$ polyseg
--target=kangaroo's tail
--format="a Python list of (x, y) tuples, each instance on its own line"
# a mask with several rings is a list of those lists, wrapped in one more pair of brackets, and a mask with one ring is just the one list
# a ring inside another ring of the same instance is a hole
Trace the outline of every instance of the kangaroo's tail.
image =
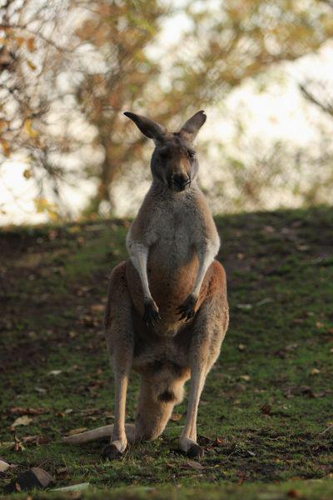
[(111, 436), (113, 425), (105, 425), (107, 426), (100, 427), (95, 429), (71, 436), (63, 437), (63, 442), (71, 444), (82, 444), (87, 443)]

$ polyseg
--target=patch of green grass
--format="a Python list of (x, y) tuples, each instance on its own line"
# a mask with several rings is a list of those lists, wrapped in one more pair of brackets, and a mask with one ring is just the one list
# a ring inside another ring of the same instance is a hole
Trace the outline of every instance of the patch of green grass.
[[(332, 441), (333, 317), (331, 304), (333, 295), (333, 208), (320, 207), (315, 209), (271, 212), (221, 217), (215, 219), (223, 242), (219, 258), (227, 270), (231, 323), (219, 360), (208, 378), (199, 411), (198, 426), (199, 440), (207, 451), (199, 467), (178, 453), (177, 440), (185, 421), (186, 401), (174, 409), (179, 417), (170, 422), (164, 435), (154, 442), (141, 444), (129, 450), (121, 461), (104, 463), (100, 457), (102, 443), (78, 447), (62, 444), (61, 437), (71, 429), (95, 427), (113, 422), (113, 384), (102, 329), (103, 306), (105, 302), (108, 276), (113, 266), (126, 258), (125, 241), (128, 222), (115, 221), (58, 227), (22, 228), (2, 233), (1, 262), (4, 286), (2, 292), (3, 313), (0, 318), (0, 386), (1, 402), (0, 457), (19, 466), (2, 476), (5, 485), (21, 471), (37, 465), (52, 473), (58, 487), (88, 481), (93, 487), (82, 498), (260, 498), (264, 499), (301, 498), (332, 498)], [(128, 395), (127, 421), (134, 421), (139, 379), (133, 374)], [(26, 426), (11, 427), (18, 415), (17, 407), (41, 409), (43, 413), (29, 416), (33, 420)], [(49, 498), (56, 494), (39, 493), (33, 498)]]

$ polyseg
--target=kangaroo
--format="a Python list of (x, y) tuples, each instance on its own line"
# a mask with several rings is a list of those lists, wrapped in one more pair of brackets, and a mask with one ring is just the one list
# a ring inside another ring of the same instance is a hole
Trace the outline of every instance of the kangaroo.
[[(133, 121), (143, 134), (154, 141), (155, 145), (151, 160), (152, 184), (130, 229), (127, 238), (127, 247), (130, 258), (113, 269), (109, 282), (105, 321), (106, 340), (115, 379), (115, 401), (114, 424), (66, 438), (69, 443), (83, 443), (111, 435), (110, 444), (104, 449), (103, 456), (109, 459), (120, 457), (129, 445), (144, 440), (153, 440), (162, 434), (175, 406), (183, 400), (185, 382), (190, 379), (190, 384), (186, 422), (179, 440), (180, 449), (190, 457), (201, 457), (204, 451), (197, 443), (197, 417), (199, 401), (208, 373), (217, 359), (228, 327), (228, 309), (225, 272), (221, 264), (215, 260), (220, 244), (218, 233), (205, 197), (197, 184), (198, 161), (194, 145), (196, 135), (206, 120), (205, 112), (199, 111), (184, 124), (178, 133), (170, 133), (163, 127), (149, 118), (129, 112), (123, 113)], [(141, 375), (141, 386), (135, 424), (125, 424), (126, 397), (129, 377), (131, 368)]]

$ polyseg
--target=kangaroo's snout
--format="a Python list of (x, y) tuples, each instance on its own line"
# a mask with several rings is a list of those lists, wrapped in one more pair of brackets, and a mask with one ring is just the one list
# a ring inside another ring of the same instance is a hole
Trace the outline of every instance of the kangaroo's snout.
[(169, 185), (171, 189), (178, 191), (184, 191), (187, 186), (190, 185), (191, 181), (189, 176), (185, 174), (179, 173), (173, 173), (175, 174), (171, 174), (169, 181)]

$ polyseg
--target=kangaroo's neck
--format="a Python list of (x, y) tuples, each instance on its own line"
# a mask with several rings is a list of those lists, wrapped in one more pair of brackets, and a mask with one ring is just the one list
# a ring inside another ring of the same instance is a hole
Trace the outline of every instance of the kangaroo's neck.
[(149, 190), (148, 194), (153, 197), (162, 199), (166, 201), (169, 200), (170, 202), (181, 201), (182, 199), (186, 199), (194, 194), (199, 190), (199, 188), (195, 179), (191, 183), (191, 185), (181, 192), (178, 192), (171, 189), (161, 180), (157, 178), (153, 178), (153, 181)]

